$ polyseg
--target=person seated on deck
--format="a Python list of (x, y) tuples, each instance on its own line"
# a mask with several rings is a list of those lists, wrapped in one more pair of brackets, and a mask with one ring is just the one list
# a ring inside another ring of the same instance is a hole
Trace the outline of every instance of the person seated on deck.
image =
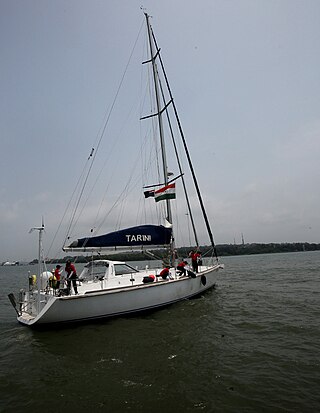
[(177, 267), (178, 275), (185, 275), (187, 274), (185, 266), (188, 264), (187, 261), (181, 261), (178, 265)]

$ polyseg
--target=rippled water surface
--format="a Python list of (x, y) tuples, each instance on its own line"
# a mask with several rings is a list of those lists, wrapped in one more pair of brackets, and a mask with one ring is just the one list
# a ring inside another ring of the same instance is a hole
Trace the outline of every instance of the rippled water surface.
[(0, 412), (33, 412), (42, 410), (48, 412), (76, 411), (81, 412), (127, 412), (320, 412), (320, 252), (295, 253), (222, 258), (227, 268), (220, 273), (216, 288), (199, 298), (182, 302), (144, 316), (121, 318), (98, 323), (75, 326), (58, 330), (34, 331), (17, 323), (14, 310), (7, 299), (7, 294), (12, 291), (16, 292), (27, 275), (28, 267), (0, 267), (1, 298), (0, 305)]

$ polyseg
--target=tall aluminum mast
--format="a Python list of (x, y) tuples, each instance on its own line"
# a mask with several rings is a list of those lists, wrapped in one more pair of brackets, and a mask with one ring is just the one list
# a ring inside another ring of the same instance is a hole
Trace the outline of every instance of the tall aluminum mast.
[[(150, 51), (154, 82), (156, 103), (157, 107), (157, 115), (158, 119), (160, 140), (162, 158), (164, 181), (165, 185), (168, 185), (168, 172), (165, 145), (163, 127), (161, 106), (160, 105), (160, 97), (158, 75), (157, 67), (155, 62), (156, 56), (154, 46), (149, 19), (149, 15), (146, 13), (144, 13), (146, 18), (148, 33)], [(172, 215), (170, 201), (168, 198), (166, 201), (167, 217), (166, 217), (170, 224), (172, 224)]]
[[(162, 69), (169, 94), (173, 107), (178, 126), (185, 151), (191, 173), (194, 183), (200, 205), (205, 223), (211, 244), (215, 255), (218, 261), (218, 257), (210, 225), (206, 211), (204, 205), (195, 173), (189, 152), (184, 135), (181, 124), (180, 119), (178, 115), (177, 109), (174, 101), (169, 83), (160, 54), (159, 53), (159, 58), (160, 64)], [(154, 42), (155, 46), (158, 50), (156, 39), (153, 37)]]

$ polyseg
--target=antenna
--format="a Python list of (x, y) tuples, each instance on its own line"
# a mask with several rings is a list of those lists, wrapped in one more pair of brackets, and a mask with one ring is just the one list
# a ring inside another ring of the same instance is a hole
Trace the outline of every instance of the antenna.
[(39, 273), (37, 279), (37, 290), (38, 288), (37, 297), (37, 312), (39, 315), (40, 311), (40, 301), (41, 279), (41, 275), (43, 271), (42, 258), (42, 235), (44, 231), (44, 219), (42, 215), (42, 223), (41, 227), (34, 227), (29, 230), (29, 234), (36, 230), (39, 231), (39, 235), (38, 254), (38, 271)]

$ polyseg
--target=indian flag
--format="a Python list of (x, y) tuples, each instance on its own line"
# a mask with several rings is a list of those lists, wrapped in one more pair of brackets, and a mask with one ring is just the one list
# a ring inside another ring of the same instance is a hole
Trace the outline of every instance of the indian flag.
[(175, 183), (173, 183), (159, 189), (155, 191), (154, 195), (155, 199), (156, 202), (166, 199), (174, 199), (176, 198), (175, 189)]

